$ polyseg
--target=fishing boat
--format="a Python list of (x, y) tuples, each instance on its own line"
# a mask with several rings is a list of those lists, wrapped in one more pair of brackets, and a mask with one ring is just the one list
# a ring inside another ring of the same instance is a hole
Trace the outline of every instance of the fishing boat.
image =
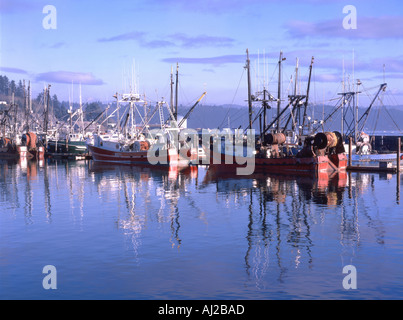
[[(375, 150), (372, 146), (371, 139), (369, 135), (363, 132), (361, 132), (358, 138), (356, 143), (352, 143), (352, 151), (351, 160), (355, 162), (368, 162), (391, 161), (395, 161), (397, 156), (397, 152), (388, 150)], [(400, 157), (403, 158), (403, 153), (400, 153)], [(345, 150), (349, 150), (348, 146)]]
[(41, 142), (37, 138), (36, 134), (29, 132), (22, 136), (22, 144), (16, 144), (15, 141), (9, 138), (0, 138), (0, 158), (7, 159), (14, 159), (25, 158), (35, 160), (39, 160), (44, 159), (45, 153), (45, 149)]
[[(44, 159), (45, 153), (45, 148), (43, 145), (42, 141), (38, 138), (36, 134), (32, 132), (26, 132), (28, 133), (22, 135), (21, 141), (21, 145), (16, 147), (21, 153), (22, 147), (26, 147), (27, 148), (26, 157), (30, 159), (35, 159), (40, 160)], [(25, 155), (25, 151), (23, 151), (24, 153)]]
[[(92, 140), (87, 140), (87, 147), (91, 156), (94, 161), (109, 162), (137, 165), (170, 166), (185, 167), (197, 161), (197, 148), (188, 145), (186, 150), (187, 140), (179, 141), (178, 139), (180, 130), (175, 120), (171, 120), (171, 126), (167, 127), (163, 118), (163, 106), (166, 105), (168, 110), (171, 114), (171, 119), (175, 119), (170, 108), (165, 101), (159, 101), (156, 106), (155, 110), (159, 111), (160, 119), (160, 130), (148, 130), (148, 123), (152, 117), (146, 117), (141, 125), (136, 125), (134, 115), (138, 112), (136, 104), (144, 102), (138, 94), (131, 93), (129, 94), (123, 94), (120, 100), (118, 94), (115, 95), (117, 102), (117, 109), (108, 116), (111, 117), (115, 113), (119, 114), (120, 104), (127, 101), (129, 105), (126, 109), (127, 113), (123, 113), (124, 120), (118, 116), (118, 132), (113, 135), (95, 133)], [(129, 119), (131, 124), (128, 129)], [(184, 153), (180, 151), (188, 150)], [(179, 149), (179, 143), (182, 147)]]
[(17, 159), (21, 156), (26, 157), (27, 152), (27, 148), (25, 147), (20, 146), (18, 149), (11, 139), (2, 137), (1, 139), (0, 137), (0, 158), (3, 159)]
[[(81, 88), (80, 84), (79, 107), (77, 110), (73, 111), (73, 107), (71, 101), (68, 111), (68, 119), (58, 129), (54, 130), (47, 130), (48, 134), (47, 147), (49, 153), (57, 153), (80, 154), (84, 154), (88, 153), (86, 141), (85, 137), (85, 133), (87, 128), (84, 128), (84, 115), (82, 101)], [(67, 132), (61, 133), (59, 132), (66, 123), (69, 122)]]
[[(344, 148), (337, 132), (326, 132), (305, 138), (304, 146), (298, 150), (295, 145), (287, 144), (284, 133), (267, 134), (263, 143), (252, 150), (244, 152), (245, 156), (238, 154), (230, 148), (225, 148), (224, 151), (217, 151), (212, 145), (210, 148), (210, 162), (209, 166), (219, 168), (219, 170), (231, 172), (239, 168), (246, 168), (249, 164), (253, 164), (254, 168), (253, 173), (263, 173), (265, 172), (291, 174), (289, 173), (309, 174), (316, 173), (345, 171), (347, 167), (347, 157), (344, 152)], [(247, 149), (253, 148), (243, 146)]]
[[(343, 138), (346, 154), (349, 154), (349, 141), (351, 137), (351, 160), (354, 162), (368, 162), (391, 161), (396, 160), (397, 152), (392, 150), (384, 150), (376, 149), (369, 135), (365, 131), (366, 125), (372, 110), (376, 101), (382, 101), (381, 95), (386, 91), (387, 83), (380, 84), (370, 103), (361, 116), (359, 116), (358, 97), (361, 92), (360, 89), (362, 82), (358, 79), (352, 90), (346, 90), (345, 82), (343, 78), (343, 92), (339, 93), (340, 97), (335, 106), (321, 122), (320, 125), (313, 126), (312, 132), (316, 132), (320, 128), (330, 127), (332, 124), (331, 122), (340, 116), (341, 122), (340, 124), (341, 134)], [(399, 156), (403, 156), (402, 152)]]
[(36, 134), (30, 131), (27, 132), (21, 136), (16, 133), (16, 124), (11, 122), (16, 118), (11, 116), (12, 112), (17, 110), (17, 106), (14, 102), (14, 98), (12, 98), (12, 102), (8, 106), (5, 102), (6, 108), (0, 112), (1, 117), (0, 122), (1, 126), (0, 137), (0, 157), (4, 159), (17, 159), (21, 158), (36, 159), (44, 159), (45, 149), (41, 141)]
[(127, 139), (120, 141), (103, 140), (101, 136), (94, 134), (94, 143), (87, 146), (90, 154), (94, 161), (107, 162), (112, 162), (125, 164), (142, 165), (172, 166), (185, 167), (189, 165), (191, 161), (196, 159), (197, 154), (189, 154), (189, 158), (182, 157), (175, 146), (171, 146), (165, 138), (163, 134), (154, 138), (144, 136), (139, 136), (133, 139)]
[[(262, 103), (262, 107), (254, 120), (260, 119), (260, 134), (255, 145), (248, 143), (245, 149), (246, 157), (237, 157), (235, 149), (230, 145), (224, 150), (211, 146), (207, 148), (210, 155), (210, 166), (225, 170), (232, 170), (236, 168), (246, 168), (248, 164), (254, 164), (254, 172), (297, 173), (306, 174), (333, 171), (344, 171), (347, 166), (347, 160), (341, 136), (338, 132), (328, 132), (312, 135), (304, 134), (303, 130), (305, 126), (306, 110), (308, 104), (309, 90), (313, 61), (312, 57), (309, 73), (308, 87), (306, 96), (295, 93), (289, 96), (289, 103), (282, 111), (280, 107), (281, 99), (281, 64), (284, 59), (281, 51), (279, 61), (279, 73), (278, 96), (276, 100), (264, 87), (262, 92), (263, 98), (259, 100), (258, 95), (251, 95), (250, 66), (249, 54), (247, 49), (246, 67), (248, 75), (248, 91), (249, 125), (246, 129), (251, 129), (254, 121), (252, 117), (252, 102), (258, 101)], [(266, 110), (270, 108), (269, 101), (277, 101), (277, 117), (266, 126)], [(285, 112), (290, 111), (289, 117), (285, 117)], [(237, 159), (243, 162), (245, 164), (238, 164)], [(280, 120), (285, 124), (280, 127)], [(298, 120), (302, 118), (303, 113), (303, 118), (300, 124)]]
[(48, 141), (48, 153), (59, 153), (80, 154), (84, 154), (88, 152), (86, 142), (82, 134), (78, 133), (68, 133), (64, 139), (57, 138), (53, 139), (51, 137)]

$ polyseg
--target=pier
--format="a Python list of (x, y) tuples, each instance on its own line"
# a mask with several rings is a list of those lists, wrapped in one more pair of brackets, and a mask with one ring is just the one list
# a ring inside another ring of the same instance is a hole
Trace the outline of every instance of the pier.
[(398, 174), (402, 171), (401, 164), (401, 159), (400, 155), (401, 151), (401, 139), (399, 136), (397, 139), (396, 163), (395, 165), (390, 161), (380, 161), (378, 166), (372, 165), (374, 166), (360, 166), (352, 165), (352, 139), (350, 136), (349, 141), (349, 149), (348, 162), (347, 171), (364, 172), (373, 172), (398, 173)]

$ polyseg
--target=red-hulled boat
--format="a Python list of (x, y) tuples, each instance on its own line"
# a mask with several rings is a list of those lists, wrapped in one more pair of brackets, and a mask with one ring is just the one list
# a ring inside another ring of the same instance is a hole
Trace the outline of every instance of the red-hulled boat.
[(307, 137), (304, 142), (304, 147), (295, 155), (291, 155), (281, 151), (287, 149), (285, 136), (281, 133), (271, 134), (266, 135), (262, 145), (257, 146), (255, 152), (249, 152), (249, 156), (241, 157), (236, 157), (232, 147), (229, 151), (219, 152), (210, 147), (210, 166), (226, 172), (230, 172), (240, 168), (246, 169), (248, 165), (253, 166), (253, 171), (245, 174), (258, 173), (279, 173), (288, 174), (292, 173), (305, 174), (345, 171), (347, 167), (347, 160), (341, 138), (337, 132), (325, 132), (311, 137)]
[[(161, 129), (149, 130), (148, 123), (143, 118), (143, 122), (140, 126), (135, 124), (136, 122), (134, 115), (139, 112), (136, 103), (144, 103), (139, 94), (132, 93), (128, 94), (123, 94), (121, 101), (117, 93), (114, 97), (117, 99), (118, 106), (115, 111), (119, 111), (119, 103), (130, 103), (123, 128), (118, 128), (118, 132), (112, 135), (104, 134), (95, 134), (92, 141), (86, 144), (91, 157), (95, 161), (147, 166), (167, 166), (186, 167), (193, 163), (197, 163), (198, 156), (197, 152), (198, 148), (193, 147), (183, 148), (189, 145), (179, 134), (182, 122), (177, 125), (177, 118), (173, 115), (171, 110), (164, 101), (158, 102), (148, 121), (159, 111)], [(172, 127), (167, 127), (164, 120), (163, 111), (164, 104), (170, 113)], [(130, 119), (131, 126), (128, 130), (126, 126)]]
[(45, 149), (34, 133), (30, 132), (22, 136), (22, 143), (18, 145), (12, 139), (6, 138), (0, 138), (0, 158), (7, 159), (17, 159), (22, 158), (39, 160), (44, 159)]
[[(308, 173), (331, 172), (347, 169), (347, 160), (341, 135), (337, 132), (318, 133), (314, 135), (304, 134), (306, 114), (308, 103), (309, 91), (312, 68), (314, 60), (312, 56), (309, 74), (307, 93), (303, 95), (297, 94), (296, 89), (293, 95), (288, 96), (289, 100), (288, 105), (281, 110), (280, 106), (281, 102), (281, 64), (284, 59), (281, 51), (279, 62), (279, 69), (278, 98), (274, 99), (265, 88), (255, 95), (251, 95), (250, 65), (249, 54), (247, 49), (246, 67), (248, 75), (248, 90), (249, 124), (248, 129), (252, 129), (253, 117), (252, 102), (262, 101), (262, 107), (255, 119), (260, 118), (260, 138), (255, 145), (255, 136), (249, 132), (248, 137), (247, 155), (244, 157), (240, 156), (236, 157), (236, 152), (232, 146), (226, 147), (224, 152), (210, 146), (206, 152), (210, 152), (210, 166), (224, 170), (243, 169), (242, 171), (237, 170), (237, 174), (244, 175), (249, 175), (255, 172), (280, 173)], [(269, 101), (277, 101), (277, 116), (270, 124), (266, 125), (266, 110), (270, 108)], [(284, 126), (280, 126), (280, 120), (284, 120)], [(289, 111), (289, 116), (284, 118), (284, 114)], [(244, 149), (239, 153), (244, 153)]]
[(45, 153), (45, 148), (42, 143), (38, 138), (36, 134), (32, 132), (28, 132), (22, 136), (22, 146), (17, 147), (20, 151), (21, 153), (21, 148), (25, 146), (27, 149), (26, 157), (30, 159), (35, 159), (40, 160), (44, 159)]
[(129, 140), (117, 141), (103, 140), (101, 136), (95, 135), (93, 144), (87, 145), (90, 155), (94, 161), (107, 162), (147, 166), (169, 166), (186, 167), (193, 163), (197, 162), (197, 148), (189, 148), (185, 154), (179, 152), (177, 148), (173, 146), (169, 146), (168, 142), (162, 141), (158, 142), (154, 140), (150, 139), (141, 138), (141, 140)]

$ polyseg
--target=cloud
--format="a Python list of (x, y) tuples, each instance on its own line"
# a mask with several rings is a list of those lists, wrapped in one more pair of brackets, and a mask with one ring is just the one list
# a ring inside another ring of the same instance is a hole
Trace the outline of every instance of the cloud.
[(27, 74), (28, 72), (25, 70), (17, 68), (4, 67), (0, 67), (0, 71), (11, 73), (23, 74)]
[(296, 38), (303, 37), (330, 37), (339, 38), (362, 39), (385, 39), (390, 38), (394, 39), (403, 38), (403, 17), (401, 16), (364, 17), (357, 16), (357, 29), (343, 29), (343, 19), (337, 19), (318, 22), (311, 22), (296, 20), (288, 22), (285, 26), (288, 32), (291, 36)]
[(164, 62), (170, 63), (174, 63), (178, 62), (180, 63), (199, 64), (204, 64), (216, 66), (219, 66), (230, 63), (240, 63), (245, 62), (246, 58), (246, 55), (222, 55), (224, 56), (208, 57), (198, 57), (200, 58), (195, 57), (185, 58), (187, 57), (165, 58), (161, 60)]
[(374, 76), (373, 78), (377, 79), (381, 79), (385, 78), (386, 80), (389, 79), (396, 79), (403, 80), (403, 73), (385, 73), (385, 75), (381, 74)]
[(38, 9), (40, 5), (32, 3), (32, 1), (14, 0), (0, 0), (0, 13), (6, 14), (13, 13), (18, 13), (30, 11), (34, 9)]
[(177, 47), (188, 48), (211, 47), (229, 47), (233, 45), (235, 41), (233, 38), (228, 37), (204, 35), (190, 36), (183, 33), (171, 34), (161, 38), (150, 40), (148, 34), (144, 32), (135, 31), (106, 38), (102, 38), (98, 39), (98, 42), (105, 42), (128, 41), (135, 41), (143, 47), (154, 48)]
[(105, 83), (100, 79), (95, 78), (92, 73), (85, 73), (65, 71), (58, 71), (54, 72), (39, 73), (36, 77), (36, 81), (44, 81), (52, 83), (52, 82), (57, 83), (66, 83), (71, 84), (72, 82), (76, 83), (80, 83), (84, 85), (102, 85)]
[(112, 37), (106, 38), (102, 38), (98, 39), (98, 42), (108, 42), (123, 41), (138, 40), (142, 40), (145, 34), (146, 33), (142, 32), (134, 31), (135, 32), (131, 32), (117, 35)]
[[(262, 12), (268, 9), (268, 6), (279, 3), (279, 0), (247, 0), (249, 1), (241, 0), (191, 0), (193, 1), (185, 0), (143, 0), (144, 3), (147, 3), (147, 8), (151, 7), (168, 9), (177, 8), (180, 10), (184, 10), (194, 12), (211, 13), (209, 14), (220, 15), (228, 13), (240, 12), (245, 9), (250, 9), (254, 11), (258, 10)], [(324, 3), (323, 0), (304, 0), (303, 4), (319, 5)], [(301, 0), (282, 0), (281, 2), (290, 6), (301, 3)], [(345, 0), (329, 0), (325, 3), (334, 2), (345, 2)]]
[(179, 34), (174, 34), (169, 36), (169, 38), (180, 43), (179, 45), (182, 47), (194, 47), (192, 48), (199, 47), (211, 46), (218, 47), (229, 47), (233, 45), (235, 41), (233, 38), (227, 37), (210, 36), (206, 35), (191, 36), (181, 33), (177, 33)]
[(141, 45), (141, 46), (151, 48), (160, 48), (173, 46), (175, 45), (173, 42), (165, 40), (154, 40), (150, 41), (146, 40), (146, 33), (144, 32), (135, 31), (133, 32), (132, 32), (121, 34), (107, 38), (102, 38), (98, 39), (98, 42), (106, 42), (129, 41), (135, 41)]

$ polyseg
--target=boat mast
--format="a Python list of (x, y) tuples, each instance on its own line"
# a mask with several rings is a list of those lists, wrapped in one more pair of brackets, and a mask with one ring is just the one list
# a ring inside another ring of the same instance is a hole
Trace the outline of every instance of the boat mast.
[(356, 103), (356, 114), (355, 116), (357, 120), (356, 122), (355, 129), (355, 138), (357, 141), (359, 136), (358, 125), (358, 119), (359, 115), (358, 110), (358, 101), (360, 91), (359, 90), (359, 86), (362, 84), (360, 80), (358, 78), (357, 80), (355, 93)]
[(294, 95), (297, 95), (298, 94), (297, 89), (298, 77), (299, 61), (298, 56), (296, 59), (295, 77), (294, 90)]
[(355, 87), (355, 79), (354, 70), (355, 56), (355, 52), (353, 48), (352, 59), (352, 90), (354, 93), (353, 97), (354, 107), (354, 122), (355, 120), (354, 129), (354, 141), (357, 142), (358, 138), (358, 104), (357, 95), (358, 93), (356, 88)]
[(309, 71), (308, 83), (306, 96), (304, 110), (303, 118), (302, 129), (301, 134), (303, 135), (304, 133), (304, 129), (307, 116), (307, 111), (309, 99), (310, 87), (311, 77), (312, 73), (312, 69), (314, 61), (314, 57), (312, 56), (311, 62), (310, 66)]
[(82, 100), (81, 83), (80, 84), (80, 94), (79, 98), (80, 108), (80, 127), (82, 135), (84, 136), (84, 122), (83, 115)]
[(45, 116), (44, 125), (45, 143), (45, 150), (47, 150), (48, 144), (47, 136), (48, 126), (48, 117), (49, 107), (50, 93), (50, 89), (51, 85), (49, 84), (47, 89), (45, 89), (46, 99), (46, 105)]
[(25, 128), (28, 133), (29, 130), (29, 115), (27, 101), (27, 97), (25, 84), (25, 80), (23, 80), (23, 86), (24, 98), (25, 116)]
[(176, 80), (175, 97), (175, 108), (174, 117), (175, 119), (173, 120), (177, 121), (178, 113), (178, 72), (179, 66), (177, 62), (176, 75)]
[[(297, 56), (296, 61), (296, 63), (294, 85), (294, 96), (297, 96), (298, 92), (298, 88), (297, 86), (298, 82), (299, 60)], [(301, 120), (300, 116), (301, 116), (300, 108), (301, 107), (297, 106), (295, 120), (295, 124), (299, 126), (300, 126)]]
[(280, 55), (278, 64), (279, 66), (278, 86), (278, 91), (277, 110), (277, 132), (280, 132), (280, 116), (281, 98), (281, 62), (287, 59), (283, 58), (283, 53), (284, 52), (280, 51)]
[(32, 102), (31, 95), (32, 95), (31, 91), (30, 80), (28, 83), (28, 104), (29, 114), (32, 114)]
[(344, 60), (344, 56), (343, 59), (343, 72), (342, 70), (343, 76), (342, 82), (343, 92), (342, 98), (341, 111), (341, 134), (344, 141), (344, 112), (345, 94), (345, 73)]
[(172, 111), (173, 114), (174, 112), (174, 105), (173, 98), (174, 100), (173, 95), (173, 87), (174, 83), (173, 78), (173, 67), (171, 66), (170, 83), (170, 107)]
[(14, 108), (14, 117), (13, 134), (13, 138), (15, 139), (17, 135), (17, 120), (18, 106), (15, 102), (15, 92), (13, 89), (12, 94), (12, 105)]
[(117, 98), (116, 99), (116, 104), (117, 120), (117, 131), (119, 135), (120, 133), (120, 118), (119, 107), (119, 103), (118, 92), (116, 92), (116, 93), (113, 97)]
[(134, 103), (133, 98), (134, 98), (133, 94), (135, 93), (135, 67), (134, 62), (133, 60), (132, 73), (132, 83), (130, 91), (130, 116), (131, 122), (130, 135), (132, 139), (134, 137), (135, 129), (135, 122)]
[(247, 58), (246, 65), (247, 72), (248, 90), (248, 99), (249, 117), (249, 128), (252, 129), (252, 103), (251, 92), (251, 88), (250, 69), (250, 61), (249, 56), (248, 49), (246, 49)]

